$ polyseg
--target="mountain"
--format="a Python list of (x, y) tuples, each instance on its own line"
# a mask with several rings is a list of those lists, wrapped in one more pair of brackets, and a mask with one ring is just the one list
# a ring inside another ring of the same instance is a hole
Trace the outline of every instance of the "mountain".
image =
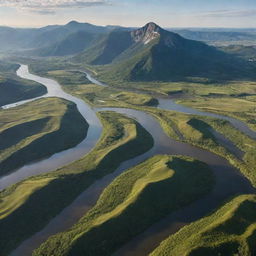
[[(84, 40), (85, 36), (89, 38), (84, 41), (85, 47), (89, 39), (94, 39), (94, 35), (100, 35), (108, 32), (115, 27), (108, 27), (98, 26), (87, 23), (80, 23), (75, 21), (71, 21), (65, 25), (53, 25), (40, 28), (18, 28), (0, 27), (0, 51), (10, 51), (38, 49), (39, 53), (49, 51), (50, 56), (52, 52), (57, 55), (60, 50), (60, 56), (66, 53), (62, 50), (64, 45), (73, 40)], [(85, 50), (80, 47), (84, 44), (80, 42), (75, 42), (74, 45), (77, 45), (79, 50)], [(62, 49), (55, 52), (53, 49), (57, 47)], [(71, 52), (78, 52), (78, 50), (76, 51), (72, 50)], [(32, 52), (36, 55), (36, 50)], [(79, 34), (80, 32), (84, 32), (84, 34)], [(50, 49), (42, 49), (49, 47)], [(88, 32), (87, 36), (84, 35)]]
[(106, 74), (108, 77), (112, 75), (116, 78), (138, 81), (139, 80), (168, 80), (176, 78), (193, 76), (208, 77), (229, 78), (245, 74), (249, 65), (243, 60), (223, 52), (212, 46), (209, 46), (202, 42), (186, 39), (175, 33), (163, 29), (151, 21), (142, 28), (129, 31), (117, 30), (112, 31), (95, 45), (89, 48), (82, 53), (77, 55), (73, 60), (80, 62), (85, 62), (92, 65), (105, 65)]
[(249, 42), (255, 42), (256, 40), (256, 35), (255, 31), (245, 30), (247, 29), (235, 30), (235, 31), (231, 29), (229, 31), (215, 30), (211, 29), (207, 30), (206, 29), (202, 30), (198, 29), (199, 30), (183, 29), (167, 29), (174, 32), (175, 32), (188, 39), (195, 40), (203, 41), (208, 43), (217, 44), (232, 44), (238, 42), (244, 42), (242, 43), (246, 44)]
[(80, 31), (70, 34), (65, 38), (61, 40), (44, 47), (38, 48), (24, 52), (28, 55), (41, 56), (61, 56), (72, 55), (81, 52), (87, 48), (92, 45), (92, 44), (98, 37), (97, 33), (92, 33), (83, 31)]
[(114, 30), (114, 31), (108, 34), (103, 36), (94, 46), (88, 49), (74, 59), (91, 63), (89, 64), (98, 65), (108, 64), (110, 63), (123, 52), (130, 47), (133, 43), (133, 41), (129, 31), (118, 30)]

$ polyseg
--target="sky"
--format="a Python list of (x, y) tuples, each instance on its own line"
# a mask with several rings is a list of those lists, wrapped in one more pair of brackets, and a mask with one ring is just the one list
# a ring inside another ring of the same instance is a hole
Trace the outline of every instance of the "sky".
[(38, 27), (53, 24), (65, 24), (72, 20), (92, 23), (98, 25), (110, 25), (133, 26), (135, 27), (142, 26), (148, 22), (152, 21), (164, 27), (234, 27), (232, 28), (244, 27), (249, 28), (251, 27), (256, 28), (256, 0), (0, 0), (0, 26), (27, 27)]

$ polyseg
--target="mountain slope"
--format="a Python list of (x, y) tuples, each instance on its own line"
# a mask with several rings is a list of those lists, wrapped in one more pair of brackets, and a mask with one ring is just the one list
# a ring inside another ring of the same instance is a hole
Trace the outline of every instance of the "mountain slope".
[(96, 44), (92, 47), (86, 50), (81, 54), (80, 54), (73, 59), (80, 62), (82, 62), (86, 61), (91, 64), (96, 65), (102, 65), (111, 63), (112, 61), (133, 44), (132, 38), (129, 31), (123, 31), (122, 29), (118, 29), (111, 32), (106, 35), (102, 36), (98, 43)]
[(240, 59), (223, 52), (214, 47), (210, 46), (198, 41), (190, 40), (186, 39), (175, 33), (167, 31), (152, 22), (139, 29), (131, 31), (112, 31), (101, 41), (96, 45), (75, 57), (75, 60), (88, 63), (94, 65), (106, 65), (106, 72), (109, 76), (113, 73), (113, 76), (128, 80), (168, 80), (181, 77), (196, 76), (227, 78), (247, 74), (248, 63)]
[(94, 41), (97, 37), (99, 35), (84, 31), (79, 31), (69, 35), (65, 38), (64, 39), (45, 47), (35, 49), (35, 50), (29, 51), (26, 53), (30, 55), (43, 56), (63, 56), (75, 54), (81, 52), (90, 46), (91, 46)]

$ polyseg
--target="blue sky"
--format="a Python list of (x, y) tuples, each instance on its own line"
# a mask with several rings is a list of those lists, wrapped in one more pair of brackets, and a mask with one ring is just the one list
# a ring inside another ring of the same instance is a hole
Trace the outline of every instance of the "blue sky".
[(105, 25), (109, 24), (127, 26), (141, 26), (150, 21), (153, 21), (164, 27), (256, 27), (256, 0), (0, 0), (0, 25), (24, 27), (36, 27), (51, 24), (64, 24), (72, 20), (76, 20), (82, 22), (88, 22), (100, 25)]

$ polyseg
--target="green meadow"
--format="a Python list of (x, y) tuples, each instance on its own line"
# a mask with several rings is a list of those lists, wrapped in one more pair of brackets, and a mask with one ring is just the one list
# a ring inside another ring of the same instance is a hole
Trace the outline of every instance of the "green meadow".
[(221, 97), (196, 97), (192, 100), (186, 99), (179, 100), (176, 102), (203, 111), (216, 113), (234, 117), (243, 121), (249, 125), (252, 129), (256, 130), (256, 83), (255, 86), (255, 93), (252, 95), (237, 97), (229, 97), (225, 96)]

